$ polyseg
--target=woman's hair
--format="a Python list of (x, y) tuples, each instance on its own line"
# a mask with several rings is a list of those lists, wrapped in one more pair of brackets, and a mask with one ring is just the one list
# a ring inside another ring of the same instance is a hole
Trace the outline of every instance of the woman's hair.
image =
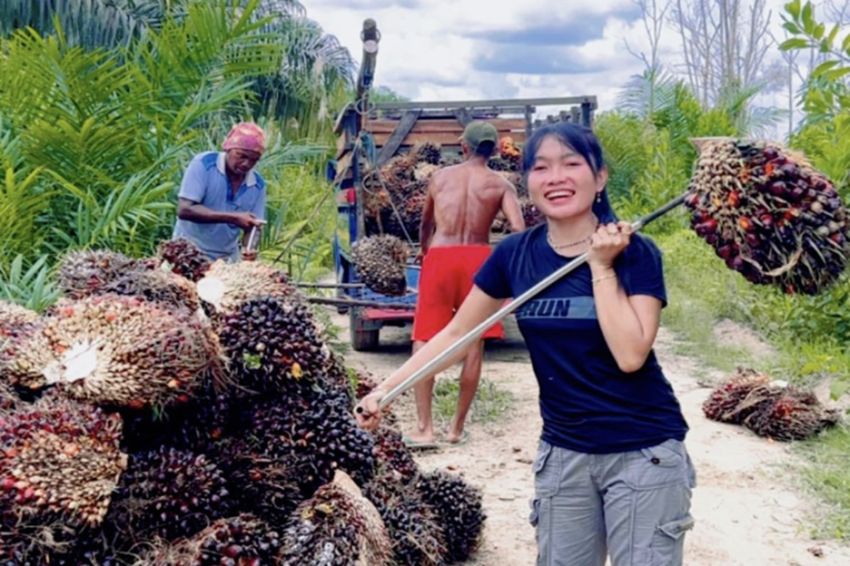
[[(543, 126), (535, 130), (526, 142), (523, 148), (522, 163), (523, 174), (526, 178), (536, 159), (537, 153), (542, 142), (545, 138), (551, 136), (583, 157), (590, 167), (595, 178), (605, 166), (606, 167), (601, 146), (597, 137), (590, 128), (567, 122), (561, 122)], [(608, 198), (607, 189), (603, 189), (600, 200), (594, 199), (592, 210), (599, 220), (604, 223), (616, 222), (617, 218), (611, 206)]]

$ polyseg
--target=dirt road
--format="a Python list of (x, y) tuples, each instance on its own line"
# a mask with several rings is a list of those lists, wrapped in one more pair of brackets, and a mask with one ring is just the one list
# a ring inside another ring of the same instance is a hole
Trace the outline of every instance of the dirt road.
[[(673, 354), (673, 337), (662, 328), (656, 347), (659, 359), (678, 396), (690, 426), (687, 445), (698, 472), (698, 488), (694, 491), (693, 512), (697, 524), (686, 540), (686, 565), (700, 566), (850, 565), (850, 548), (830, 541), (815, 541), (810, 538), (807, 517), (814, 503), (806, 494), (792, 470), (799, 460), (784, 444), (761, 439), (740, 427), (715, 423), (704, 418), (700, 406), (710, 391), (694, 379), (696, 361)], [(463, 473), (470, 482), (483, 490), (487, 520), (483, 544), (475, 558), (467, 564), (494, 566), (533, 565), (536, 556), (533, 530), (527, 522), (528, 501), (534, 488), (530, 469), (540, 429), (536, 387), (527, 352), (515, 326), (509, 323), (507, 339), (487, 346), (483, 377), (514, 394), (514, 407), (499, 423), (470, 423), (470, 441), (465, 445), (416, 456), (423, 469), (446, 468)], [(346, 356), (347, 363), (384, 378), (409, 355), (409, 330), (392, 328), (382, 330), (380, 350), (368, 353), (350, 351)], [(396, 405), (398, 415), (412, 424), (412, 396), (405, 395)], [(347, 317), (334, 315), (334, 323), (347, 330)], [(453, 368), (439, 378), (453, 378), (459, 372)]]

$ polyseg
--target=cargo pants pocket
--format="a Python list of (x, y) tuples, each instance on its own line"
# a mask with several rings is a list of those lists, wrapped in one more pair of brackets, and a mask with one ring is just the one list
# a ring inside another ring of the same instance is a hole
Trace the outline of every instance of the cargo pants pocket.
[(534, 496), (530, 503), (531, 510), (529, 521), (533, 527), (537, 527), (539, 521), (541, 501), (542, 497), (552, 496), (554, 489), (551, 484), (546, 482), (546, 475), (544, 471), (547, 463), (552, 452), (552, 446), (546, 442), (541, 440), (538, 451), (532, 466), (532, 471), (534, 476), (535, 488)]
[(694, 521), (691, 515), (686, 516), (657, 526), (653, 536), (650, 548), (651, 566), (677, 566), (682, 564), (683, 560), (684, 534), (694, 527)]

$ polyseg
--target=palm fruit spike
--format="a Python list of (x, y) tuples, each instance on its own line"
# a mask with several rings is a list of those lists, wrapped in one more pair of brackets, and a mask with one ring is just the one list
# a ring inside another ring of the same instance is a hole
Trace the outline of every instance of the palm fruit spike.
[(47, 518), (22, 522), (11, 520), (4, 522), (0, 519), (0, 564), (11, 565), (100, 566), (116, 566), (120, 563), (103, 546), (100, 530), (72, 527), (64, 523), (61, 516), (55, 515)]
[(66, 254), (61, 260), (58, 274), (59, 286), (67, 298), (78, 299), (89, 296), (100, 290), (106, 285), (126, 275), (130, 272), (138, 270), (140, 266), (138, 261), (116, 252), (108, 251), (77, 251)]
[(49, 385), (58, 385), (70, 397), (103, 405), (133, 408), (152, 406), (161, 407), (186, 396), (207, 379), (219, 380), (223, 374), (223, 360), (217, 338), (197, 317), (182, 309), (168, 310), (159, 304), (146, 302), (132, 297), (105, 295), (74, 301), (62, 301), (52, 308), (41, 329), (16, 347), (14, 355), (6, 366), (6, 374), (13, 384), (32, 389), (39, 389)]
[(272, 297), (280, 299), (291, 298), (295, 293), (295, 288), (290, 285), (286, 276), (283, 272), (257, 261), (249, 262), (227, 263), (220, 259), (212, 264), (203, 278), (197, 282), (198, 297), (212, 305), (217, 313), (232, 311), (245, 301), (263, 297)]
[(244, 513), (237, 516), (217, 520), (205, 529), (188, 539), (182, 539), (173, 544), (160, 540), (153, 543), (143, 557), (140, 563), (150, 566), (221, 566), (226, 565), (253, 566), (279, 564), (278, 556), (282, 542), (280, 534), (272, 526), (249, 514)]
[(389, 235), (372, 236), (358, 240), (352, 247), (352, 258), (358, 273), (366, 286), (379, 293), (390, 295), (402, 295), (406, 290), (406, 260), (409, 254), (409, 250), (402, 240)]
[(400, 565), (417, 566), (441, 566), (446, 563), (447, 553), (443, 530), (438, 518), (431, 506), (424, 503), (420, 495), (413, 487), (402, 482), (392, 470), (382, 469), (364, 488), (364, 494), (376, 507), (387, 529), (391, 541), (394, 562)]
[(752, 409), (742, 423), (758, 435), (782, 441), (803, 440), (815, 435), (822, 430), (837, 423), (838, 419), (837, 412), (824, 409), (813, 393), (790, 386), (780, 387), (775, 386), (753, 391), (746, 401), (753, 402), (754, 398), (758, 401), (752, 404)]
[(741, 420), (746, 416), (736, 411), (739, 404), (754, 388), (768, 384), (771, 379), (765, 374), (749, 368), (738, 368), (736, 374), (726, 380), (713, 390), (710, 396), (703, 404), (703, 411), (707, 418), (722, 422), (740, 424)]
[(120, 452), (121, 421), (118, 415), (105, 413), (97, 408), (62, 398), (57, 395), (47, 395), (32, 405), (22, 406), (0, 419), (0, 515), (12, 515), (25, 519), (61, 514), (65, 524), (71, 527), (94, 527), (100, 524), (107, 511), (112, 493), (127, 462), (126, 455)]
[(288, 382), (293, 380), (318, 381), (329, 360), (330, 352), (322, 340), (312, 314), (307, 305), (273, 297), (263, 297), (243, 302), (232, 310), (221, 315), (217, 322), (220, 340), (231, 362), (231, 371), (235, 373), (240, 386), (253, 390), (284, 392)]
[(113, 294), (139, 297), (149, 301), (160, 302), (170, 306), (187, 308), (191, 313), (200, 310), (200, 302), (194, 284), (187, 279), (179, 275), (159, 270), (145, 270), (132, 272), (105, 285), (101, 291), (94, 294)]
[(372, 504), (362, 496), (359, 489), (345, 474), (337, 473), (333, 482), (320, 487), (313, 497), (305, 501), (296, 508), (284, 532), (283, 547), (279, 562), (284, 566), (300, 566), (306, 564), (347, 565), (360, 564), (379, 565), (389, 563), (391, 549), (389, 538), (379, 514)]
[(211, 262), (203, 252), (192, 242), (184, 238), (164, 241), (157, 247), (157, 257), (173, 272), (195, 282), (199, 281), (209, 269)]
[(130, 455), (127, 469), (122, 475), (104, 522), (104, 529), (116, 545), (125, 545), (129, 548), (133, 541), (148, 540), (156, 536), (169, 539), (194, 534), (216, 519), (229, 515), (231, 502), (224, 475), (218, 467), (205, 456), (165, 447), (152, 451)]
[(703, 141), (685, 202), (692, 211), (692, 226), (715, 250), (731, 269), (736, 270), (753, 283), (777, 285), (787, 293), (815, 294), (836, 280), (846, 265), (850, 249), (850, 230), (846, 211), (832, 183), (822, 174), (814, 170), (802, 156), (774, 143), (759, 141), (752, 142), (722, 138)]
[(415, 485), (424, 502), (432, 506), (436, 512), (443, 527), (448, 551), (447, 562), (460, 562), (468, 559), (479, 546), (485, 518), (482, 506), (482, 499), (480, 491), (466, 483), (462, 478), (441, 471), (437, 471), (419, 477)]

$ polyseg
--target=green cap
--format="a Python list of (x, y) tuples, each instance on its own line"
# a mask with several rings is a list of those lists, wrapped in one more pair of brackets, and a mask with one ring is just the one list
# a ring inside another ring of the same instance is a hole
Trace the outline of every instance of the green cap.
[(466, 142), (473, 153), (477, 153), (480, 144), (484, 142), (492, 142), (495, 146), (498, 142), (498, 132), (492, 124), (484, 121), (472, 121), (466, 127), (461, 137), (462, 140)]

